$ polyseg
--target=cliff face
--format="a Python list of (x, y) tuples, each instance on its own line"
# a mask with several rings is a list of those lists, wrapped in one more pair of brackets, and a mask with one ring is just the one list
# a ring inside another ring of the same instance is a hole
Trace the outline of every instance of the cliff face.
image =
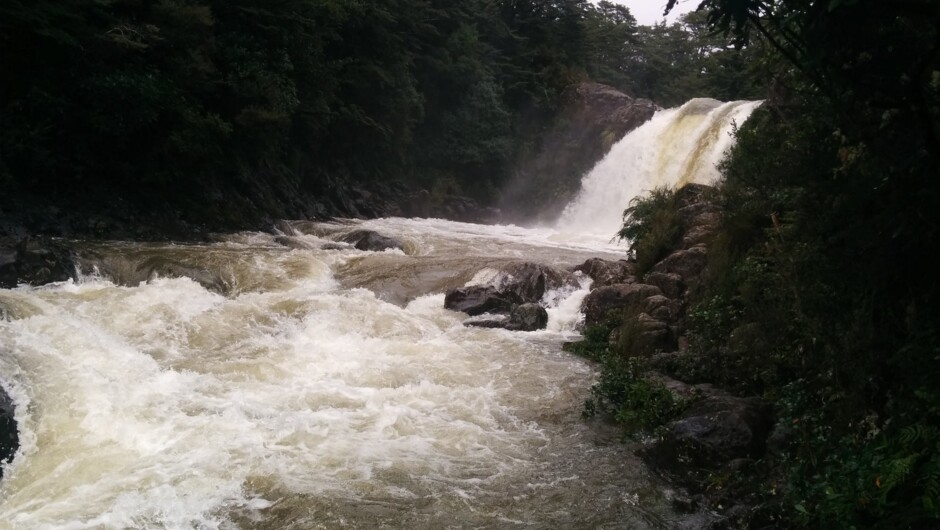
[(611, 147), (628, 133), (650, 119), (658, 108), (651, 100), (633, 98), (609, 86), (592, 82), (584, 82), (572, 86), (565, 95), (561, 109), (552, 125), (537, 138), (518, 162), (513, 178), (504, 193), (501, 208), (505, 220), (515, 222), (553, 220), (579, 190), (582, 176), (604, 157)]

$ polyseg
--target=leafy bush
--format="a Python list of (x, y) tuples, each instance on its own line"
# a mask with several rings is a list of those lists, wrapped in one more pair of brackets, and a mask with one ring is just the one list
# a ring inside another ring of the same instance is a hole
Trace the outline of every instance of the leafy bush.
[(624, 225), (618, 233), (619, 237), (630, 242), (629, 251), (636, 260), (638, 276), (647, 272), (673, 249), (681, 236), (682, 224), (678, 213), (679, 202), (675, 191), (665, 187), (655, 189), (648, 195), (636, 197), (624, 212)]

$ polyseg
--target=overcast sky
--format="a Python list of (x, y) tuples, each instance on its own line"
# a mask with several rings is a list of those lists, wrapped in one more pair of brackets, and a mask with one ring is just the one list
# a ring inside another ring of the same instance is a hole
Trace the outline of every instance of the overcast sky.
[[(668, 0), (611, 0), (611, 1), (627, 6), (640, 25), (649, 25), (662, 21), (662, 14)], [(668, 18), (670, 22), (676, 20), (680, 15), (694, 10), (700, 2), (700, 0), (679, 0), (679, 2), (670, 14)]]

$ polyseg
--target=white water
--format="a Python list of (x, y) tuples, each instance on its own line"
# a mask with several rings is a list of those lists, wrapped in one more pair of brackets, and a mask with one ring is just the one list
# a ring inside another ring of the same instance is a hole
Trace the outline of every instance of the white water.
[[(545, 232), (424, 220), (391, 219), (356, 223), (297, 224), (310, 234), (279, 240), (267, 234), (239, 234), (212, 245), (85, 244), (80, 252), (126, 286), (90, 274), (81, 282), (0, 291), (0, 304), (8, 318), (0, 321), (0, 374), (16, 403), (22, 446), (0, 485), (0, 529), (156, 528), (595, 527), (663, 528), (671, 520), (660, 490), (629, 450), (606, 431), (580, 420), (580, 407), (596, 374), (588, 364), (561, 351), (561, 341), (574, 338), (579, 304), (590, 282), (545, 297), (552, 305), (550, 330), (526, 334), (464, 327), (462, 315), (443, 309), (443, 290), (470, 282), (479, 271), (522, 259), (539, 259), (564, 267), (597, 255), (616, 258), (601, 246), (593, 251), (554, 241)], [(360, 225), (405, 239), (409, 253), (319, 248)], [(224, 296), (186, 277), (134, 279), (133, 274), (158, 262), (204, 271), (201, 280)], [(530, 243), (512, 243), (522, 234)]]
[[(500, 282), (499, 267), (524, 260), (568, 268), (590, 257), (622, 258), (622, 251), (609, 242), (626, 204), (637, 192), (662, 184), (711, 179), (708, 172), (729, 141), (724, 135), (733, 120), (742, 121), (756, 104), (692, 102), (681, 109), (664, 111), (622, 141), (586, 179), (583, 195), (564, 212), (567, 231), (474, 225), (435, 220), (386, 219), (340, 223), (293, 223), (303, 235), (235, 234), (213, 244), (76, 243), (83, 258), (83, 281), (0, 291), (0, 382), (15, 401), (22, 446), (0, 482), (0, 529), (171, 528), (225, 529), (392, 528), (659, 528), (675, 526), (682, 519), (669, 511), (663, 488), (607, 427), (583, 422), (579, 413), (597, 374), (589, 364), (560, 350), (562, 342), (577, 337), (580, 304), (591, 284), (586, 278), (544, 297), (550, 317), (547, 331), (526, 333), (464, 327), (465, 316), (443, 309), (444, 290), (471, 283)], [(334, 242), (356, 228), (373, 229), (405, 241), (405, 251), (362, 252)]]
[(712, 184), (719, 176), (717, 165), (733, 143), (733, 128), (743, 123), (761, 102), (740, 101), (725, 103), (710, 99), (694, 99), (680, 107), (657, 112), (650, 121), (626, 135), (584, 178), (580, 193), (565, 209), (557, 224), (560, 230), (576, 233), (595, 234), (611, 237), (617, 233), (622, 223), (623, 211), (633, 198), (659, 187), (675, 188), (688, 183)]

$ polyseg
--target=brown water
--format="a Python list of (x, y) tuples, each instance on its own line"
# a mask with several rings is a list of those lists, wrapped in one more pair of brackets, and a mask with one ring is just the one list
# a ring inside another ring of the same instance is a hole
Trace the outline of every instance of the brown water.
[[(386, 219), (363, 223), (295, 224), (301, 235), (236, 234), (207, 245), (164, 245), (121, 243), (76, 244), (82, 256), (82, 282), (0, 291), (0, 375), (16, 403), (23, 445), (0, 487), (0, 528), (640, 528), (670, 528), (680, 523), (667, 507), (662, 487), (613, 431), (581, 419), (581, 407), (597, 374), (589, 364), (561, 351), (561, 343), (575, 337), (579, 303), (589, 284), (550, 294), (550, 329), (532, 334), (463, 327), (464, 315), (442, 309), (445, 288), (491, 280), (500, 265), (524, 259), (566, 267), (594, 256), (617, 258), (623, 253), (605, 240), (560, 235), (551, 231), (470, 225), (431, 220)], [(335, 242), (360, 224), (405, 241), (406, 251), (361, 252)]]

